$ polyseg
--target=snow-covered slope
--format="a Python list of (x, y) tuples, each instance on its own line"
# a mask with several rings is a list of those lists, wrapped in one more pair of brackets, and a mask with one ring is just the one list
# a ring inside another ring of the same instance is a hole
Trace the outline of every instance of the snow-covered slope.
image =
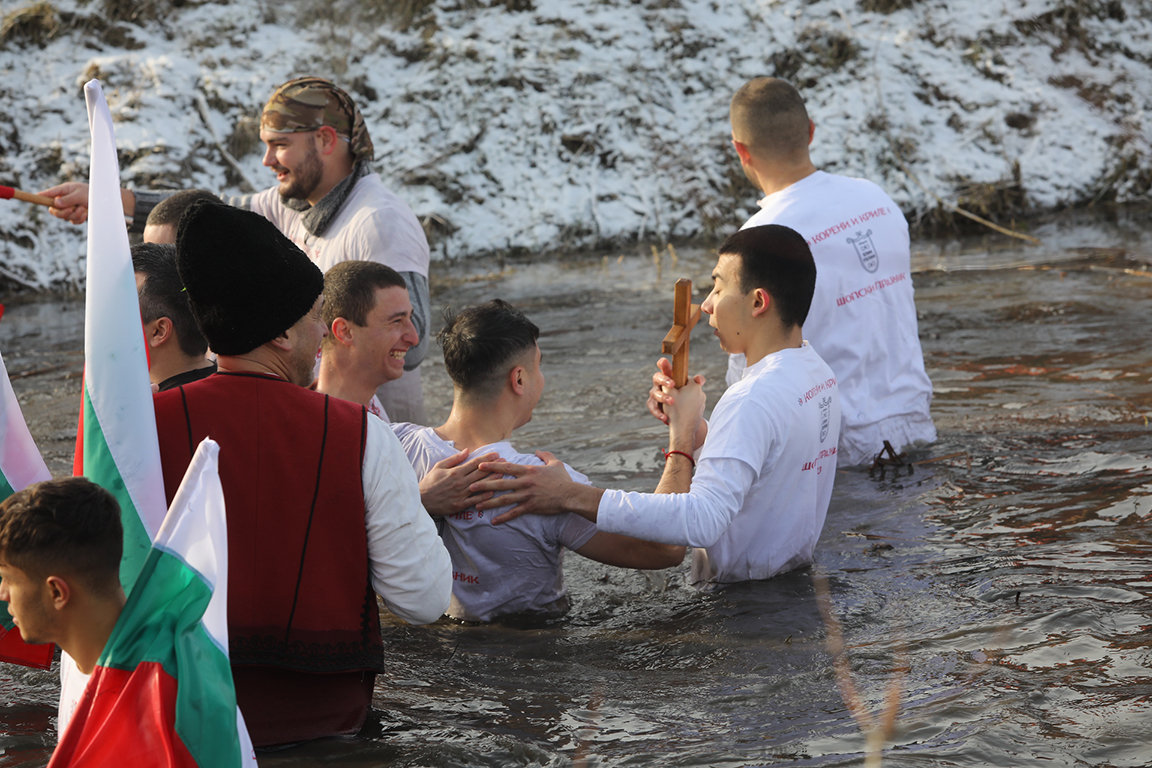
[[(1152, 3), (1141, 0), (632, 0), (340, 0), (196, 2), (192, 0), (4, 0), (0, 63), (0, 182), (32, 191), (87, 173), (87, 133), (81, 83), (100, 77), (115, 116), (125, 184), (240, 191), (241, 175), (227, 166), (211, 135), (214, 130), (258, 187), (273, 184), (256, 137), (261, 106), (275, 84), (304, 73), (330, 76), (357, 97), (377, 147), (376, 167), (427, 223), (437, 255), (456, 257), (495, 251), (539, 251), (726, 232), (738, 225), (756, 205), (729, 144), (727, 101), (744, 80), (764, 74), (785, 77), (800, 87), (817, 127), (812, 155), (825, 170), (870, 178), (883, 185), (914, 220), (938, 209), (935, 196), (1004, 218), (1098, 200), (1143, 200), (1152, 185)], [(36, 286), (63, 285), (83, 279), (83, 230), (57, 221), (35, 206), (0, 201), (0, 278)]]

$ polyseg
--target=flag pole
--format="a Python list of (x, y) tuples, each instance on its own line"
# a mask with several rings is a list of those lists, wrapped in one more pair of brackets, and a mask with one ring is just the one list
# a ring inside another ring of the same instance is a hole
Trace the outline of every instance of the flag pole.
[(0, 199), (13, 199), (45, 206), (50, 207), (55, 207), (55, 198), (26, 192), (7, 186), (0, 185)]

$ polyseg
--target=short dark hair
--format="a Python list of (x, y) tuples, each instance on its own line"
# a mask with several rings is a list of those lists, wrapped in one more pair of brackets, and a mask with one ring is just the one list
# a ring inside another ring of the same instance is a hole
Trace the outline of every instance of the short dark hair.
[(144, 276), (145, 280), (138, 292), (138, 296), (142, 320), (146, 324), (162, 317), (168, 317), (172, 322), (177, 341), (182, 352), (188, 356), (203, 356), (209, 347), (198, 327), (191, 311), (188, 296), (178, 272), (176, 261), (176, 246), (169, 244), (140, 243), (132, 246), (131, 251), (134, 271)]
[(12, 495), (0, 505), (0, 561), (38, 577), (56, 574), (75, 576), (93, 587), (119, 585), (119, 570), (123, 547), (123, 534), (120, 507), (113, 494), (83, 477), (71, 477), (36, 483)]
[(745, 294), (757, 288), (763, 288), (777, 305), (777, 313), (786, 328), (803, 325), (810, 309), (816, 280), (816, 266), (810, 249), (803, 236), (794, 230), (781, 225), (770, 224), (743, 229), (731, 236), (720, 246), (718, 253), (736, 255), (740, 258), (739, 277), (739, 289)]
[(520, 311), (506, 301), (495, 299), (484, 304), (467, 308), (455, 314), (450, 309), (445, 312), (446, 325), (436, 336), (443, 350), (446, 369), (455, 386), (464, 394), (486, 398), (499, 392), (505, 374), (513, 360), (535, 347), (540, 330)]
[(185, 210), (198, 200), (210, 200), (218, 203), (222, 202), (218, 196), (206, 190), (200, 189), (192, 189), (177, 192), (169, 197), (162, 200), (150, 211), (144, 226), (178, 225), (179, 221)]
[(745, 83), (732, 98), (730, 105), (730, 118), (735, 137), (757, 152), (774, 157), (793, 157), (805, 151), (808, 145), (810, 120), (802, 98), (796, 89), (784, 80), (762, 76)]
[(398, 272), (378, 262), (366, 261), (345, 261), (335, 265), (326, 272), (324, 278), (322, 317), (330, 331), (334, 319), (342, 317), (358, 326), (366, 326), (368, 314), (374, 309), (376, 302), (376, 289), (396, 287), (406, 288), (406, 282)]

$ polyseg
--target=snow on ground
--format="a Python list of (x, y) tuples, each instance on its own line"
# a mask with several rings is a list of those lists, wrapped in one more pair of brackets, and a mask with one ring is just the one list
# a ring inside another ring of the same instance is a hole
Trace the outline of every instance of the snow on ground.
[[(1152, 181), (1152, 4), (1143, 0), (787, 0), (416, 0), (1, 0), (0, 42), (0, 182), (31, 191), (87, 175), (87, 125), (81, 85), (94, 76), (102, 81), (114, 115), (125, 185), (243, 191), (242, 176), (224, 163), (207, 123), (239, 159), (245, 176), (260, 187), (274, 183), (257, 138), (260, 108), (275, 85), (302, 73), (329, 76), (350, 91), (361, 106), (377, 149), (376, 167), (427, 224), (435, 256), (454, 258), (499, 251), (532, 252), (728, 233), (754, 210), (756, 194), (744, 179), (729, 143), (727, 101), (744, 80), (765, 74), (786, 77), (801, 89), (816, 125), (813, 159), (826, 170), (873, 179), (885, 187), (914, 221), (938, 212), (937, 196), (1001, 220), (1100, 200), (1147, 201)], [(53, 219), (40, 207), (0, 201), (0, 281), (39, 287), (76, 285), (83, 279), (84, 230)], [(384, 6), (416, 12), (411, 24), (382, 18)]]

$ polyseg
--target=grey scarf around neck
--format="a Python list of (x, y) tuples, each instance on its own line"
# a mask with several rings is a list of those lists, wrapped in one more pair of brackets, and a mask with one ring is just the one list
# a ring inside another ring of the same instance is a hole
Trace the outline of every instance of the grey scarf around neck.
[(313, 207), (306, 200), (281, 198), (282, 203), (290, 209), (303, 212), (301, 223), (310, 235), (322, 236), (346, 201), (358, 180), (371, 172), (368, 161), (362, 160), (356, 162), (351, 173), (343, 179)]

